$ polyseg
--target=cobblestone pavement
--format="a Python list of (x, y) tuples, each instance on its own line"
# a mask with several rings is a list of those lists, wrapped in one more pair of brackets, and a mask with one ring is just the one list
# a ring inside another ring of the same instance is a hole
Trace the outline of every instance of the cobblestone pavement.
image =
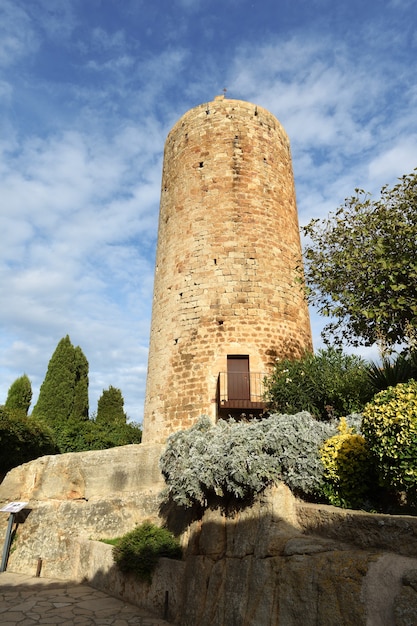
[(103, 626), (169, 626), (168, 622), (160, 618), (150, 615), (149, 612), (110, 596), (87, 585), (72, 582), (30, 577), (26, 575), (4, 572), (0, 574), (0, 626), (45, 626), (49, 625), (58, 626), (90, 626), (94, 625)]

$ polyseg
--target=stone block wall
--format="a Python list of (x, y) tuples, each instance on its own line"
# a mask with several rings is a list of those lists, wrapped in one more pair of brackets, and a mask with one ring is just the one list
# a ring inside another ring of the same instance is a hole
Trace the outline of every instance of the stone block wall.
[(277, 119), (266, 110), (253, 104), (219, 96), (212, 102), (196, 107), (184, 115), (170, 132), (165, 145), (153, 306), (143, 438), (145, 442), (163, 442), (170, 433), (191, 426), (202, 413), (216, 420), (216, 386), (219, 372), (226, 371), (227, 355), (248, 355), (252, 372), (267, 373), (277, 358), (299, 357), (304, 350), (312, 348), (311, 331), (307, 306), (297, 279), (296, 266), (300, 263), (301, 250), (290, 149), (288, 137)]
[[(251, 506), (226, 512), (221, 509), (210, 509), (192, 522), (188, 511), (168, 507), (162, 516), (158, 494), (164, 484), (157, 468), (161, 446), (126, 446), (118, 449), (62, 455), (35, 460), (11, 471), (0, 486), (0, 504), (16, 500), (28, 500), (28, 516), (18, 523), (16, 543), (7, 567), (9, 571), (35, 576), (38, 558), (43, 558), (42, 577), (85, 582), (156, 613), (160, 618), (166, 613), (170, 622), (183, 626), (342, 626), (415, 626), (417, 613), (417, 517), (377, 515), (300, 502), (282, 482), (259, 495)], [(91, 540), (119, 536), (147, 518), (181, 532), (184, 555), (183, 561), (160, 560), (150, 585), (122, 575), (114, 565), (110, 546)], [(0, 516), (0, 535), (4, 536), (7, 524), (7, 515)], [(125, 470), (125, 479), (121, 481), (122, 464)]]

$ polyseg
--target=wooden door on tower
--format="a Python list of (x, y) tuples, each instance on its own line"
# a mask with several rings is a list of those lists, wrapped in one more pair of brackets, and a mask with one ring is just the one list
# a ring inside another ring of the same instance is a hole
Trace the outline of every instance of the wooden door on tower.
[(228, 401), (235, 400), (250, 400), (250, 387), (249, 364), (249, 356), (236, 355), (236, 356), (227, 356), (227, 369), (228, 397)]

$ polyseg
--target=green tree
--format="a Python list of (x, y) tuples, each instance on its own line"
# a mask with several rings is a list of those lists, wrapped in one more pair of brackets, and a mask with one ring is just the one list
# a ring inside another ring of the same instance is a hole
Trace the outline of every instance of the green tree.
[(121, 390), (112, 386), (110, 386), (107, 390), (103, 390), (102, 394), (98, 401), (96, 423), (102, 426), (106, 425), (107, 426), (126, 424), (127, 417), (124, 411), (124, 401)]
[(4, 473), (8, 471), (12, 468), (41, 456), (49, 454), (56, 454), (58, 451), (54, 439), (52, 431), (45, 425), (25, 416), (20, 409), (14, 409), (0, 406), (0, 473)]
[(271, 410), (278, 413), (286, 413), (293, 414), (303, 410), (308, 411), (318, 419), (326, 419), (344, 416), (361, 410), (374, 394), (374, 390), (369, 381), (367, 364), (362, 358), (356, 355), (348, 355), (333, 347), (323, 350), (319, 350), (316, 354), (306, 353), (302, 358), (295, 360), (285, 359), (277, 361), (271, 374), (264, 381)]
[(70, 418), (77, 420), (82, 419), (87, 420), (89, 415), (88, 387), (89, 383), (88, 375), (89, 373), (89, 364), (84, 354), (79, 346), (74, 348), (74, 399)]
[(33, 416), (42, 419), (55, 429), (59, 425), (69, 420), (83, 421), (88, 419), (88, 362), (81, 349), (73, 346), (68, 335), (61, 339), (49, 362), (45, 378), (41, 386), (38, 400), (33, 410)]
[(127, 416), (124, 410), (124, 400), (120, 389), (110, 386), (107, 390), (103, 390), (101, 397), (99, 399), (97, 413), (94, 423), (94, 427), (90, 435), (90, 449), (102, 449), (141, 442), (142, 433), (140, 428), (137, 424), (131, 423), (127, 423)]
[(5, 405), (6, 408), (21, 411), (23, 415), (27, 415), (32, 399), (32, 389), (30, 380), (26, 374), (18, 378), (13, 382), (8, 391), (8, 394)]
[(318, 308), (319, 313), (334, 319), (324, 328), (323, 337), (328, 344), (330, 336), (339, 346), (343, 341), (353, 345), (371, 345), (378, 341), (382, 347), (390, 348), (397, 342), (410, 342), (416, 332), (417, 320), (417, 168), (413, 173), (403, 176), (398, 184), (391, 188), (383, 186), (380, 199), (374, 200), (362, 190), (355, 190), (356, 195), (345, 200), (344, 205), (326, 219), (313, 219), (303, 230), (308, 239), (304, 254), (305, 266), (304, 272), (309, 302)]

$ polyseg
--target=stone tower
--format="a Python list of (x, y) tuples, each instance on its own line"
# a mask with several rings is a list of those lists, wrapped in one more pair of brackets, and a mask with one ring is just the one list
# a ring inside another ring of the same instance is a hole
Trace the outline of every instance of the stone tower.
[(179, 120), (168, 135), (164, 156), (152, 319), (143, 436), (143, 442), (164, 442), (169, 434), (191, 426), (203, 413), (213, 420), (231, 415), (260, 413), (264, 407), (262, 380), (277, 358), (299, 357), (305, 349), (312, 349), (309, 313), (294, 269), (300, 260), (301, 250), (289, 140), (278, 120), (265, 109), (250, 103), (218, 96), (212, 102), (195, 107)]

